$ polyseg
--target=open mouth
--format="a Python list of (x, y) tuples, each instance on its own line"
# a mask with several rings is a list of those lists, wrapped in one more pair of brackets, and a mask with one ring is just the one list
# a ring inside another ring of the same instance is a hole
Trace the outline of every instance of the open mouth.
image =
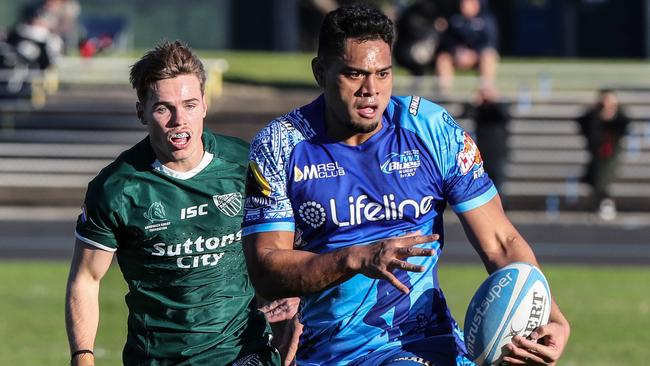
[(186, 132), (181, 132), (170, 135), (170, 140), (173, 146), (180, 149), (180, 148), (184, 148), (189, 143), (190, 139), (190, 134)]
[(360, 116), (364, 118), (371, 119), (375, 117), (377, 108), (376, 106), (362, 106), (358, 108), (357, 107), (357, 112)]

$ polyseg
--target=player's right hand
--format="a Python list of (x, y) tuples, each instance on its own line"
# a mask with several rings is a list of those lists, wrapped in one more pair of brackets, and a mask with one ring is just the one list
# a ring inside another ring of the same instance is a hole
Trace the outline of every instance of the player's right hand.
[(436, 250), (429, 248), (418, 248), (416, 245), (435, 241), (439, 239), (439, 234), (425, 235), (418, 235), (408, 234), (404, 236), (380, 240), (372, 244), (352, 247), (348, 259), (351, 268), (357, 272), (371, 278), (382, 279), (388, 281), (399, 290), (405, 294), (409, 294), (409, 289), (394, 276), (392, 271), (397, 269), (414, 272), (420, 272), (424, 271), (425, 267), (407, 262), (405, 259), (416, 256), (433, 256)]

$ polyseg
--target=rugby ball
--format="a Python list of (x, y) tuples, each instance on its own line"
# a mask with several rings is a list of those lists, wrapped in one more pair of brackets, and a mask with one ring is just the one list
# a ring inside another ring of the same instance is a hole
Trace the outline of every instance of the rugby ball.
[(464, 334), (468, 355), (478, 366), (498, 365), (507, 351), (504, 346), (508, 344), (515, 335), (527, 337), (539, 326), (548, 323), (551, 307), (551, 296), (548, 283), (543, 274), (537, 267), (527, 263), (517, 262), (504, 267), (494, 272), (483, 282), (474, 295), (468, 307), (464, 324)]

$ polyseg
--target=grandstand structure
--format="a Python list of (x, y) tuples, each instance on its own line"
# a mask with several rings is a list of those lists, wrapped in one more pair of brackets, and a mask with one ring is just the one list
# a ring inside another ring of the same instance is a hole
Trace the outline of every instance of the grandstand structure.
[[(586, 210), (589, 187), (579, 181), (589, 156), (575, 120), (595, 98), (597, 90), (605, 87), (617, 90), (622, 104), (632, 121), (624, 146), (619, 173), (611, 191), (621, 212), (644, 212), (650, 207), (650, 104), (650, 64), (639, 62), (558, 62), (540, 63), (506, 62), (500, 68), (498, 85), (503, 99), (510, 103), (512, 118), (509, 127), (510, 136), (506, 142), (511, 151), (507, 167), (507, 178), (502, 194), (508, 197), (508, 208), (513, 210), (557, 212)], [(57, 91), (48, 95), (45, 102), (35, 106), (28, 100), (0, 100), (0, 207), (77, 207), (81, 205), (87, 183), (122, 151), (143, 138), (147, 132), (135, 117), (135, 94), (127, 84), (128, 78), (124, 73), (106, 71), (107, 65), (93, 69), (70, 59), (59, 68)], [(320, 92), (316, 89), (282, 89), (266, 86), (220, 83), (225, 64), (214, 60), (211, 69), (210, 96), (212, 103), (206, 123), (215, 131), (249, 140), (269, 120), (311, 100)], [(455, 116), (461, 115), (463, 105), (471, 101), (478, 84), (475, 75), (459, 75), (452, 93), (443, 96), (436, 93), (432, 76), (418, 80), (404, 76), (396, 76), (394, 94), (417, 94), (442, 104)], [(458, 122), (470, 131), (474, 128), (472, 121), (459, 118)], [(101, 82), (86, 79), (94, 73)]]

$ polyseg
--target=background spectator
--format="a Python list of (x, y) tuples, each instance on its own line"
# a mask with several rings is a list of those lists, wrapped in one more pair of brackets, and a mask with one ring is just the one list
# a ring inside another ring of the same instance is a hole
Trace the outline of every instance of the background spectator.
[(492, 15), (485, 9), (483, 9), (480, 0), (460, 0), (459, 13), (452, 15), (449, 19), (448, 27), (441, 40), (440, 47), (436, 61), (436, 69), (440, 91), (445, 92), (452, 87), (455, 68), (464, 69), (478, 68), (483, 86), (494, 86), (498, 59), (497, 45), (498, 41), (498, 32), (496, 22)]
[(39, 4), (32, 4), (24, 7), (19, 21), (10, 31), (7, 37), (7, 43), (12, 46), (20, 58), (32, 69), (45, 69), (56, 63), (57, 58), (62, 54), (62, 50), (63, 44), (61, 38), (51, 30), (50, 23), (45, 15), (44, 8)]
[(41, 6), (43, 15), (48, 22), (48, 26), (52, 31), (60, 36), (63, 42), (63, 51), (66, 52), (76, 47), (78, 43), (78, 20), (81, 10), (81, 6), (77, 0), (44, 0)]
[(402, 66), (408, 69), (413, 75), (420, 76), (424, 75), (426, 71), (434, 67), (434, 55), (439, 42), (439, 35), (446, 27), (446, 21), (441, 15), (441, 11), (436, 1), (430, 0), (420, 0), (406, 8), (399, 17), (396, 23), (397, 38), (395, 43), (394, 50), (396, 61)]
[(586, 139), (590, 158), (583, 180), (592, 187), (592, 209), (596, 209), (601, 217), (606, 220), (615, 218), (616, 214), (615, 202), (610, 198), (608, 190), (609, 185), (616, 178), (616, 170), (621, 149), (620, 139), (625, 135), (630, 121), (621, 108), (616, 94), (612, 90), (604, 89), (599, 92), (597, 102), (576, 120), (580, 126), (580, 131)]
[(498, 94), (494, 88), (481, 88), (477, 93), (476, 99), (473, 104), (468, 106), (465, 114), (474, 119), (477, 144), (483, 158), (485, 171), (498, 189), (502, 199), (505, 203), (505, 197), (502, 191), (503, 184), (506, 179), (505, 169), (508, 158), (509, 149), (507, 144), (508, 132), (508, 124), (511, 118), (509, 113), (507, 104), (499, 101)]

